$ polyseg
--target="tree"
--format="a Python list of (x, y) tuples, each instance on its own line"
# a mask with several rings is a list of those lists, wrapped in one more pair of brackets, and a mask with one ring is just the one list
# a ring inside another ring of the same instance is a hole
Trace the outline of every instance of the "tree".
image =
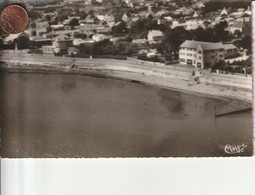
[(75, 38), (79, 38), (86, 39), (87, 37), (87, 35), (85, 34), (77, 34), (76, 33)]
[(162, 42), (165, 42), (167, 47), (171, 48), (172, 51), (177, 52), (179, 51), (179, 46), (186, 40), (188, 40), (192, 38), (192, 33), (186, 30), (182, 27), (178, 27), (180, 28), (170, 29), (165, 32), (164, 41)]
[(215, 34), (215, 38), (216, 40), (214, 41), (228, 41), (231, 37), (230, 35), (229, 37), (229, 32), (224, 30), (226, 29), (228, 25), (226, 21), (222, 22), (221, 22), (215, 25), (213, 29), (213, 30)]
[(192, 32), (193, 34), (193, 39), (197, 41), (215, 42), (215, 38), (213, 30), (210, 28), (204, 29), (200, 27)]
[(86, 19), (87, 15), (88, 14), (84, 11), (81, 11), (79, 14), (79, 15), (81, 18), (82, 19)]
[(244, 36), (241, 40), (236, 40), (236, 42), (235, 40), (233, 44), (239, 48), (247, 49), (248, 50), (248, 54), (250, 54), (252, 50), (252, 39), (250, 35), (248, 35)]
[(21, 35), (16, 39), (15, 38), (14, 43), (18, 43), (17, 44), (18, 49), (27, 49), (29, 46), (30, 42), (29, 38), (25, 35)]
[(36, 26), (35, 22), (32, 22), (31, 24), (31, 28), (36, 28)]
[(46, 21), (51, 21), (51, 16), (50, 15), (46, 15), (45, 18)]
[(114, 26), (112, 28), (112, 32), (114, 36), (122, 36), (128, 33), (128, 31), (126, 23), (123, 21), (118, 24), (120, 25)]
[(32, 31), (31, 35), (32, 33), (32, 36), (36, 36), (36, 31)]
[(250, 54), (252, 50), (252, 39), (250, 35), (247, 35), (241, 39), (240, 46), (241, 47), (244, 49), (247, 49)]
[(177, 59), (178, 57), (179, 46), (186, 40), (188, 40), (192, 39), (192, 32), (190, 31), (185, 30), (183, 27), (179, 27), (174, 29), (169, 29), (164, 32), (164, 37), (162, 42), (157, 44), (153, 45), (154, 49), (155, 47), (159, 53), (162, 54), (163, 57), (168, 60)]
[(97, 55), (102, 55), (106, 54), (107, 50), (106, 51), (107, 46), (108, 46), (113, 43), (108, 40), (110, 39), (106, 39), (95, 43), (92, 48), (92, 54)]
[(48, 33), (52, 31), (52, 27), (51, 26), (47, 26), (49, 27), (46, 27), (46, 32)]
[(71, 21), (69, 23), (69, 25), (73, 28), (75, 27), (73, 26), (78, 26), (79, 24), (79, 20), (75, 18), (71, 19)]
[(240, 37), (241, 35), (241, 31), (239, 30), (235, 30), (233, 34), (237, 37)]
[(29, 11), (29, 15), (31, 19), (32, 17), (32, 20), (35, 20), (42, 17), (42, 14), (38, 12), (34, 11), (30, 10), (32, 11)]
[(212, 69), (226, 70), (228, 66), (224, 60), (221, 60), (217, 62), (213, 65)]

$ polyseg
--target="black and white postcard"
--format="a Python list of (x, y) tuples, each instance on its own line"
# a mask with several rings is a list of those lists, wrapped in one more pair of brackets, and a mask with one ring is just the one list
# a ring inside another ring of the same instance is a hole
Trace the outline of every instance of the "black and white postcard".
[(253, 156), (252, 86), (252, 33), (251, 20), (252, 16), (251, 1), (201, 0), (51, 0), (21, 0), (19, 1), (1, 1), (2, 18), (6, 16), (5, 8), (14, 5), (21, 6), (28, 13), (29, 22), (25, 31), (12, 33), (14, 28), (7, 19), (1, 19), (0, 52), (0, 88), (1, 154), (2, 158), (82, 158), (151, 157), (220, 157)]

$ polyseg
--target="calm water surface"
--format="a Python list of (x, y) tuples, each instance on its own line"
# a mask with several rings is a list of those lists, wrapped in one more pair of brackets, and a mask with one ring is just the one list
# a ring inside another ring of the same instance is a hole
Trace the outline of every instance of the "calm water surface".
[(245, 105), (238, 102), (220, 100), (182, 93), (124, 81), (77, 75), (62, 75), (13, 73), (0, 75), (0, 97), (2, 152), (2, 157), (158, 157), (227, 156), (222, 147), (227, 144), (246, 144), (245, 152), (236, 155), (252, 155), (252, 115), (251, 111), (214, 118), (216, 114), (241, 108)]

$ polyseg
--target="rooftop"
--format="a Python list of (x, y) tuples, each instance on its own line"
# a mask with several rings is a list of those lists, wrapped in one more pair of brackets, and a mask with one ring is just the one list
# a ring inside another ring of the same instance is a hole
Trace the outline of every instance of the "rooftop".
[(243, 21), (239, 21), (237, 22), (232, 26), (235, 28), (242, 28), (243, 24)]
[(185, 42), (181, 44), (180, 47), (190, 48), (194, 48), (195, 49), (199, 47), (200, 46), (201, 46), (203, 50), (210, 50), (223, 48), (221, 49), (225, 48), (224, 47), (222, 43), (222, 42), (215, 43), (209, 42), (196, 41), (192, 40), (185, 40), (187, 41), (183, 41)]
[(225, 44), (223, 45), (225, 50), (228, 49), (237, 49), (237, 47), (235, 45), (231, 44)]
[(163, 33), (159, 30), (152, 30), (148, 32), (153, 36), (163, 36)]

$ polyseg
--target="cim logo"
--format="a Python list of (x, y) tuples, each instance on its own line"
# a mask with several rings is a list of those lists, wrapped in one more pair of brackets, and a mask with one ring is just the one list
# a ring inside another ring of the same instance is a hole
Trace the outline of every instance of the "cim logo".
[(224, 149), (225, 153), (230, 154), (235, 154), (244, 152), (246, 147), (248, 146), (244, 144), (234, 145), (233, 145), (228, 144), (224, 146)]

